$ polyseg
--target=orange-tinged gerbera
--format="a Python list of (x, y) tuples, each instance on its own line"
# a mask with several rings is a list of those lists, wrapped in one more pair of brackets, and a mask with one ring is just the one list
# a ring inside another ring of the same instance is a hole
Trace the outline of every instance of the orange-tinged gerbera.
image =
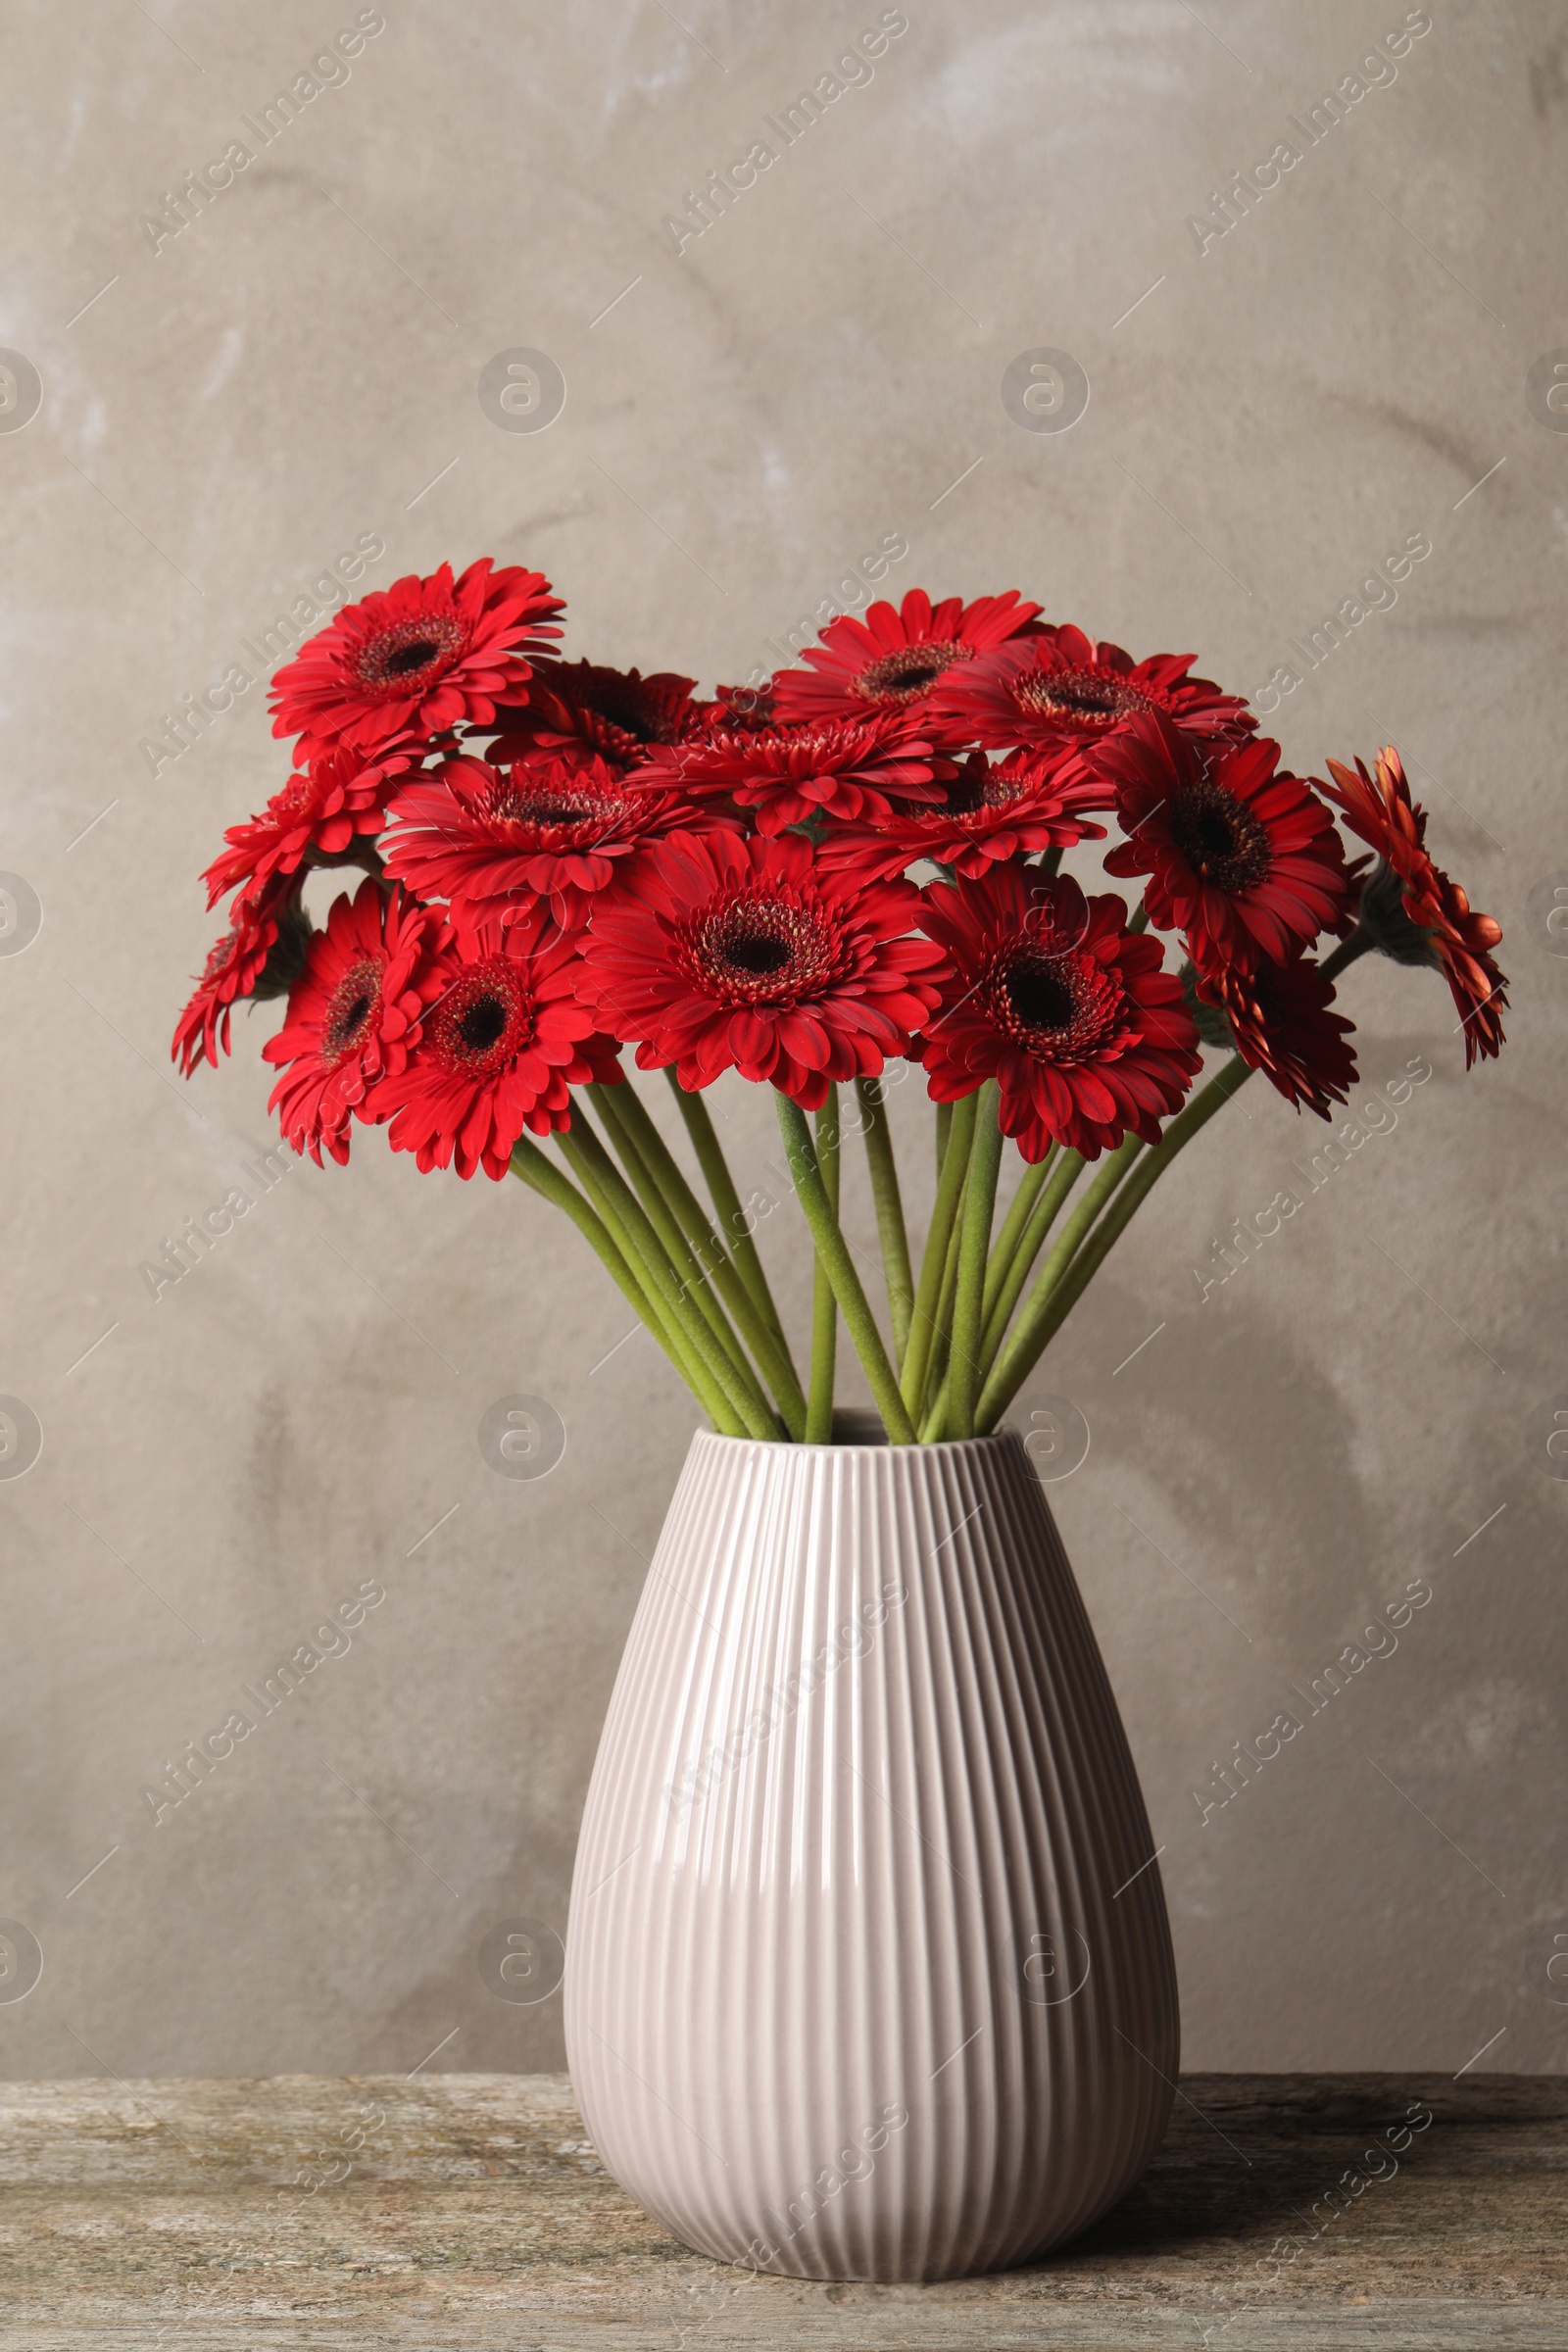
[[(1357, 758), (1353, 771), (1331, 759), (1328, 763), (1334, 783), (1320, 786), (1355, 833), (1372, 848), (1382, 862), (1361, 888), (1361, 919), (1380, 949), (1400, 960), (1429, 962), (1443, 971), (1462, 1019), (1468, 1069), (1478, 1056), (1495, 1058), (1504, 1040), (1500, 1014), (1508, 1007), (1507, 982), (1492, 955), (1503, 936), (1495, 919), (1470, 907), (1466, 893), (1437, 865), (1424, 847), (1428, 813), (1412, 801), (1399, 754), (1390, 745), (1378, 753), (1373, 775)], [(1410, 935), (1396, 936), (1381, 910), (1396, 887)]]

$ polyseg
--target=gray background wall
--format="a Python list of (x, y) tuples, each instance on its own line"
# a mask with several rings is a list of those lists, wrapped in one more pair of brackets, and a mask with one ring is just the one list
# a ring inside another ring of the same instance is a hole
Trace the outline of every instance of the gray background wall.
[[(1034, 1384), (1076, 1402), (1094, 1442), (1054, 1498), (1127, 1716), (1174, 1913), (1190, 2062), (1202, 2068), (1419, 2067), (1560, 2068), (1568, 2052), (1562, 1573), (1568, 1484), (1549, 1475), (1544, 1415), (1568, 1398), (1561, 1169), (1566, 958), (1540, 906), (1568, 866), (1560, 728), (1568, 437), (1526, 372), (1568, 339), (1561, 261), (1568, 46), (1558, 9), (1433, 1), (1431, 29), (1238, 225), (1200, 250), (1187, 220), (1405, 18), (1398, 5), (907, 3), (908, 27), (718, 223), (677, 255), (662, 220), (881, 16), (877, 7), (393, 1), (351, 70), (266, 146), (240, 123), (307, 69), (354, 7), (36, 4), (9, 12), (1, 339), (40, 371), (40, 411), (0, 442), (6, 506), (3, 866), (32, 888), (1, 948), (3, 1389), (38, 1418), (42, 1455), (1, 1488), (5, 1823), (0, 1910), (38, 1939), (42, 1980), (0, 2009), (0, 2073), (29, 2075), (559, 2066), (561, 2005), (497, 1999), (476, 1961), (487, 1929), (516, 1916), (564, 1929), (575, 1826), (611, 1678), (695, 1411), (569, 1232), (517, 1187), (423, 1178), (366, 1136), (348, 1171), (293, 1166), (193, 1273), (153, 1300), (138, 1266), (234, 1186), (269, 1139), (261, 1014), (218, 1076), (171, 1078), (168, 1033), (211, 938), (196, 870), (282, 776), (258, 687), (155, 777), (138, 746), (362, 534), (385, 542), (368, 583), (484, 553), (544, 567), (570, 600), (572, 653), (735, 679), (889, 532), (909, 543), (888, 585), (973, 594), (1014, 585), (1141, 654), (1173, 646), (1248, 693), (1408, 534), (1432, 555), (1287, 698), (1273, 722), (1298, 765), (1399, 740), (1446, 860), (1503, 922), (1516, 1002), (1505, 1059), (1466, 1079), (1447, 993), (1429, 975), (1361, 966), (1350, 982), (1368, 1098), (1417, 1055), (1435, 1074), (1245, 1270), (1200, 1298), (1212, 1240), (1271, 1200), (1321, 1134), (1259, 1086), (1164, 1185)], [(196, 1795), (153, 1824), (141, 1788), (368, 1578), (386, 1598)], [(1243, 1795), (1201, 1819), (1214, 1771), (1416, 1578), (1432, 1599)], [(516, 1392), (552, 1400), (568, 1445), (542, 1482), (497, 1476), (476, 1442), (486, 1408)], [(1013, 357), (1045, 345), (1076, 357), (1093, 396), (1070, 431), (1021, 430), (999, 391)], [(475, 396), (484, 364), (518, 345), (549, 353), (568, 389), (550, 430), (501, 431)], [(154, 250), (143, 218), (236, 137), (261, 151), (208, 213)], [(771, 1134), (740, 1094), (725, 1100), (739, 1167), (758, 1182)]]

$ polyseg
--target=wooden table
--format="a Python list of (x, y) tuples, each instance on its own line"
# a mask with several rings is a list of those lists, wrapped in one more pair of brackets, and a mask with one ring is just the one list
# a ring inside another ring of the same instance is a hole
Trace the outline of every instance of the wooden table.
[(1568, 2347), (1568, 2078), (1186, 2077), (1170, 2135), (1147, 2179), (1114, 2214), (1063, 2254), (1031, 2270), (927, 2288), (817, 2284), (748, 2276), (695, 2257), (646, 2217), (600, 2168), (586, 2139), (564, 2077), (441, 2077), (0, 2084), (0, 2345), (23, 2352), (161, 2346), (172, 2352), (274, 2346), (584, 2352), (727, 2352), (728, 2347), (1042, 2347), (1266, 2349)]

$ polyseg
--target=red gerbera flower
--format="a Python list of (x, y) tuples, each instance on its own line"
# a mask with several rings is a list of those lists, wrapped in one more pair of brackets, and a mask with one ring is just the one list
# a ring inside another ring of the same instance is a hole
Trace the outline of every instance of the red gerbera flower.
[(616, 771), (593, 755), (571, 760), (557, 756), (535, 763), (514, 762), (504, 774), (487, 762), (466, 756), (447, 760), (431, 777), (410, 784), (394, 798), (384, 851), (389, 874), (405, 882), (419, 898), (449, 900), (453, 924), (465, 932), (494, 920), (508, 925), (544, 900), (563, 929), (581, 927), (592, 896), (610, 884), (618, 863), (651, 835), (693, 817), (691, 805), (672, 792), (627, 789)]
[[(1404, 960), (1422, 960), (1439, 966), (1447, 980), (1465, 1031), (1467, 1069), (1478, 1055), (1495, 1058), (1504, 1040), (1500, 1014), (1508, 1006), (1507, 982), (1490, 952), (1501, 944), (1501, 929), (1494, 919), (1471, 908), (1466, 895), (1432, 859), (1424, 848), (1428, 813), (1412, 801), (1399, 754), (1391, 745), (1378, 753), (1375, 779), (1357, 758), (1354, 773), (1332, 759), (1328, 763), (1336, 783), (1322, 786), (1356, 834), (1374, 850), (1397, 885), (1403, 916), (1426, 940), (1396, 941), (1380, 937), (1378, 944)], [(1362, 919), (1370, 930), (1379, 928), (1380, 872), (1375, 872), (1361, 889)]]
[(1071, 877), (1045, 878), (1038, 869), (999, 865), (978, 880), (929, 886), (922, 925), (950, 953), (956, 975), (921, 1044), (931, 1097), (938, 1102), (957, 1101), (994, 1075), (1000, 1084), (1000, 1122), (1027, 1161), (1038, 1162), (1054, 1142), (1092, 1158), (1117, 1146), (1129, 1131), (1153, 1144), (1162, 1117), (1177, 1109), (1200, 1063), (1197, 1029), (1184, 1004), (1180, 978), (1162, 970), (1160, 943), (1125, 930), (1126, 905), (1115, 895), (1087, 900)]
[(1328, 1009), (1337, 992), (1316, 963), (1300, 956), (1284, 964), (1262, 961), (1250, 975), (1231, 968), (1211, 974), (1193, 974), (1198, 998), (1223, 1011), (1236, 1052), (1250, 1068), (1261, 1069), (1286, 1100), (1328, 1118), (1330, 1102), (1345, 1102), (1357, 1075), (1354, 1054), (1347, 1042), (1354, 1024)]
[(254, 995), (278, 939), (285, 904), (296, 888), (291, 878), (276, 875), (253, 897), (240, 897), (230, 909), (230, 928), (212, 948), (194, 993), (176, 1024), (171, 1054), (188, 1077), (203, 1058), (217, 1067), (219, 1049), (225, 1054), (230, 1051), (230, 1020), (233, 1004)]
[(821, 1107), (829, 1082), (879, 1074), (887, 1057), (901, 1055), (938, 999), (942, 954), (926, 940), (908, 936), (918, 895), (905, 883), (870, 883), (815, 871), (810, 844), (800, 836), (743, 838), (732, 833), (679, 833), (653, 847), (632, 870), (625, 886), (596, 910), (588, 968), (605, 1024), (638, 1045), (640, 1068), (674, 1067), (687, 1090), (705, 1087), (732, 1065), (750, 1082), (769, 1082), (807, 1109)]
[(942, 806), (901, 808), (869, 823), (836, 828), (818, 844), (818, 858), (827, 868), (852, 867), (867, 875), (892, 875), (922, 858), (951, 866), (959, 874), (976, 878), (992, 864), (1052, 847), (1067, 848), (1084, 839), (1104, 839), (1104, 828), (1088, 820), (1085, 811), (1108, 806), (1107, 788), (1092, 777), (1069, 778), (1036, 754), (1018, 753), (995, 766), (978, 751), (969, 756), (946, 787)]
[(1041, 607), (1021, 601), (1016, 590), (965, 604), (954, 597), (933, 606), (926, 592), (909, 590), (897, 610), (887, 601), (870, 606), (863, 620), (845, 614), (820, 631), (820, 646), (804, 652), (807, 668), (785, 668), (773, 680), (777, 716), (785, 722), (863, 717), (867, 710), (899, 710), (920, 701), (943, 673), (1028, 630)]
[(1196, 656), (1158, 655), (1138, 663), (1119, 646), (1091, 639), (1074, 626), (1043, 627), (1019, 643), (1006, 645), (943, 679), (934, 698), (938, 713), (968, 738), (990, 747), (1020, 746), (1048, 752), (1092, 754), (1140, 712), (1158, 711), (1185, 731), (1205, 736), (1246, 734), (1255, 725), (1242, 699), (1222, 693), (1210, 680), (1188, 675)]
[(644, 774), (653, 779), (667, 771), (689, 788), (727, 793), (739, 807), (754, 808), (760, 831), (772, 836), (818, 813), (874, 820), (891, 816), (894, 801), (930, 802), (941, 800), (942, 785), (933, 779), (951, 772), (952, 765), (896, 711), (852, 721), (821, 720), (805, 727), (717, 734), (667, 754)]
[(1304, 781), (1277, 768), (1279, 746), (1268, 739), (1201, 744), (1154, 712), (1143, 712), (1097, 752), (1097, 768), (1116, 789), (1119, 820), (1131, 838), (1105, 855), (1105, 871), (1116, 876), (1147, 875), (1146, 903), (1156, 926), (1184, 930), (1194, 961), (1206, 970), (1230, 965), (1250, 972), (1261, 956), (1282, 963), (1339, 921), (1348, 888), (1342, 846), (1329, 813)]
[(248, 883), (251, 896), (275, 873), (292, 874), (313, 853), (336, 857), (350, 848), (357, 836), (376, 836), (384, 822), (384, 802), (395, 781), (410, 769), (417, 755), (409, 747), (391, 746), (372, 761), (342, 746), (324, 755), (306, 769), (296, 769), (260, 814), (225, 831), (226, 849), (205, 872), (210, 907), (239, 883)]
[(772, 685), (770, 681), (761, 686), (738, 685), (716, 687), (713, 700), (698, 707), (703, 731), (708, 734), (763, 732), (773, 730), (779, 723)]
[(402, 1070), (385, 1076), (376, 1087), (371, 1113), (378, 1122), (388, 1119), (391, 1148), (415, 1152), (420, 1172), (453, 1164), (466, 1181), (481, 1167), (496, 1181), (506, 1174), (512, 1151), (524, 1128), (537, 1136), (567, 1128), (572, 1120), (568, 1087), (593, 1080), (612, 1084), (620, 1078), (613, 1041), (596, 1034), (594, 1017), (580, 1000), (581, 960), (576, 944), (552, 931), (541, 907), (504, 928), (495, 924), (454, 939), (435, 963), (442, 990), (424, 1014), (420, 1038)]
[(542, 574), (512, 565), (495, 571), (488, 557), (469, 566), (456, 582), (447, 564), (427, 579), (409, 575), (342, 611), (273, 677), (274, 735), (304, 734), (295, 760), (317, 760), (339, 741), (369, 755), (402, 732), (439, 733), (462, 722), (481, 723), (492, 718), (496, 697), (515, 691), (530, 675), (525, 656), (562, 634), (550, 621), (564, 609)]
[(640, 674), (583, 662), (571, 664), (551, 661), (535, 663), (524, 707), (498, 710), (495, 719), (502, 732), (487, 754), (496, 764), (542, 756), (596, 754), (621, 770), (640, 763), (652, 747), (676, 744), (700, 724), (700, 710), (692, 699), (693, 680), (673, 673)]
[(403, 1069), (426, 1002), (446, 984), (428, 957), (439, 920), (396, 890), (385, 894), (373, 879), (365, 881), (352, 903), (346, 894), (333, 903), (325, 928), (311, 944), (303, 973), (291, 990), (284, 1027), (263, 1048), (264, 1059), (286, 1066), (270, 1097), (269, 1108), (278, 1108), (281, 1131), (296, 1152), (308, 1152), (319, 1167), (322, 1146), (340, 1165), (348, 1161), (351, 1119), (374, 1117), (366, 1098), (380, 1078)]

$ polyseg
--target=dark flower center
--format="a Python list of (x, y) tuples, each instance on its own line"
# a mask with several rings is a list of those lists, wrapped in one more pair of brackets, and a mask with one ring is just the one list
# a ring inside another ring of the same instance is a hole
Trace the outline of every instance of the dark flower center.
[(989, 767), (982, 755), (971, 755), (957, 774), (946, 788), (944, 815), (949, 818), (963, 818), (1009, 807), (1024, 795), (1028, 788), (1028, 778), (1019, 771)]
[(684, 943), (687, 970), (703, 992), (734, 1004), (797, 1004), (820, 994), (838, 973), (844, 947), (836, 927), (821, 908), (791, 894), (776, 896), (737, 895), (714, 902), (689, 925)]
[(458, 1027), (465, 1045), (474, 1052), (482, 1054), (495, 1044), (507, 1027), (508, 1009), (499, 997), (487, 996), (480, 998), (468, 1006), (459, 1020)]
[(675, 741), (676, 731), (669, 714), (621, 680), (595, 680), (583, 695), (586, 708), (639, 744), (665, 743)]
[(900, 647), (871, 662), (853, 681), (853, 690), (863, 700), (883, 705), (903, 706), (919, 698), (951, 665), (973, 658), (973, 648), (959, 640), (922, 642)]
[(1012, 1010), (1023, 1027), (1042, 1030), (1058, 1030), (1070, 1024), (1076, 1008), (1072, 990), (1057, 969), (1023, 966), (1006, 971), (1004, 982)]
[(518, 847), (533, 846), (534, 836), (554, 831), (578, 834), (589, 829), (601, 832), (609, 822), (624, 814), (630, 805), (622, 796), (596, 791), (587, 785), (575, 790), (534, 780), (525, 766), (518, 764), (489, 792), (485, 806), (490, 817), (505, 826)]
[(351, 965), (340, 980), (328, 1004), (321, 1027), (321, 1058), (335, 1065), (356, 1049), (381, 1001), (381, 961), (371, 956), (364, 956)]
[(1153, 707), (1150, 698), (1112, 673), (1092, 668), (1078, 670), (1040, 668), (1022, 670), (1012, 681), (1013, 697), (1023, 710), (1059, 718), (1082, 733), (1098, 733), (1114, 726), (1130, 712)]
[(361, 687), (384, 699), (429, 681), (444, 673), (466, 646), (466, 632), (454, 614), (427, 612), (390, 626), (369, 637), (359, 649), (354, 663)]
[(760, 934), (749, 937), (742, 935), (731, 938), (725, 945), (724, 955), (731, 965), (753, 976), (768, 976), (781, 970), (790, 960), (790, 945), (780, 937)]
[(1170, 803), (1170, 830), (1177, 845), (1198, 876), (1224, 892), (1235, 893), (1256, 885), (1267, 875), (1271, 862), (1270, 839), (1264, 825), (1247, 805), (1209, 779), (1181, 790)]
[(1128, 1022), (1129, 1005), (1118, 975), (1092, 956), (1075, 950), (1053, 954), (1051, 941), (1022, 938), (1008, 942), (995, 958), (983, 990), (993, 1020), (1013, 1044), (1039, 1060), (1066, 1066), (1100, 1058), (1117, 1048)]
[(471, 1077), (492, 1076), (514, 1057), (529, 1038), (532, 1007), (511, 959), (496, 956), (463, 973), (435, 1007), (426, 1031), (436, 1052), (446, 1062)]

